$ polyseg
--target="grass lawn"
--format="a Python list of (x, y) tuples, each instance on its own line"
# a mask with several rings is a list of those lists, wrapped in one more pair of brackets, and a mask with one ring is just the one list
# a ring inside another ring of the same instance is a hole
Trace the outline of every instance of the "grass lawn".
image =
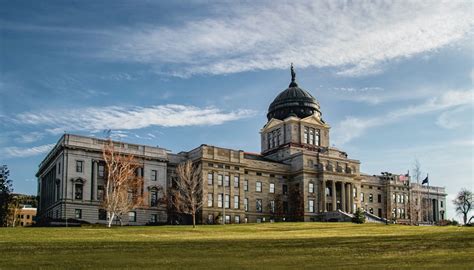
[(218, 226), (200, 226), (195, 229), (187, 226), (100, 228), (0, 228), (0, 269), (115, 269), (119, 268), (134, 269), (159, 269), (180, 268), (223, 269), (235, 268), (272, 269), (421, 269), (474, 269), (474, 227), (423, 227), (391, 225), (332, 223), (267, 223)]

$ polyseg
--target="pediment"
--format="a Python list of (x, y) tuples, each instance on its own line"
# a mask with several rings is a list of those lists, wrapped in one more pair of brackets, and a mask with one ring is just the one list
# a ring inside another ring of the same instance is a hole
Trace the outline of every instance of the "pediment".
[(305, 118), (301, 119), (301, 122), (310, 124), (315, 125), (324, 126), (322, 127), (330, 128), (330, 126), (322, 121), (321, 121), (320, 117), (319, 117), (315, 115), (312, 115)]
[(270, 129), (274, 127), (279, 126), (283, 123), (283, 121), (278, 119), (273, 118), (261, 129), (264, 130)]

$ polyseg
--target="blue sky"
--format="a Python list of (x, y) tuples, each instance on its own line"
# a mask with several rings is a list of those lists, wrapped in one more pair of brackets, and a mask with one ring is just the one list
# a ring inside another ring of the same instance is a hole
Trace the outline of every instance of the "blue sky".
[[(276, 95), (287, 87), (290, 81), (289, 64), (294, 62), (298, 84), (319, 99), (324, 118), (331, 126), (331, 143), (362, 163), (362, 171), (372, 174), (388, 171), (399, 173), (412, 169), (415, 157), (421, 162), (423, 173), (429, 173), (432, 185), (447, 186), (449, 202), (461, 187), (473, 188), (474, 141), (473, 134), (473, 7), (471, 2), (453, 1), (395, 2), (329, 1), (292, 2), (262, 1), (219, 2), (201, 1), (1, 1), (0, 16), (0, 163), (9, 165), (16, 192), (35, 194), (37, 188), (34, 175), (40, 161), (64, 132), (102, 137), (103, 129), (112, 129), (115, 138), (130, 142), (161, 146), (175, 152), (191, 149), (203, 143), (259, 153), (259, 130), (266, 122), (266, 110)], [(453, 218), (452, 207), (447, 214)]]

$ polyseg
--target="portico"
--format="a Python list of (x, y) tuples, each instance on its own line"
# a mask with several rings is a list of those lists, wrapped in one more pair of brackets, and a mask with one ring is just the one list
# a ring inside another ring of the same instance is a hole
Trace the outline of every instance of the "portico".
[(345, 181), (329, 180), (323, 179), (321, 182), (320, 198), (321, 198), (320, 212), (335, 211), (340, 210), (349, 213), (353, 213), (355, 209), (354, 208), (353, 184), (351, 181)]

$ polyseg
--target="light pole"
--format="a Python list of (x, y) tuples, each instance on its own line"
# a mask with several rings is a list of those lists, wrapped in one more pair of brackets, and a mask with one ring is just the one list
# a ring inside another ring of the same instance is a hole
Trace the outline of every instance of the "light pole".
[(222, 216), (223, 224), (224, 226), (226, 222), (225, 219), (225, 163), (223, 166), (223, 172), (222, 185), (223, 189), (222, 204)]

